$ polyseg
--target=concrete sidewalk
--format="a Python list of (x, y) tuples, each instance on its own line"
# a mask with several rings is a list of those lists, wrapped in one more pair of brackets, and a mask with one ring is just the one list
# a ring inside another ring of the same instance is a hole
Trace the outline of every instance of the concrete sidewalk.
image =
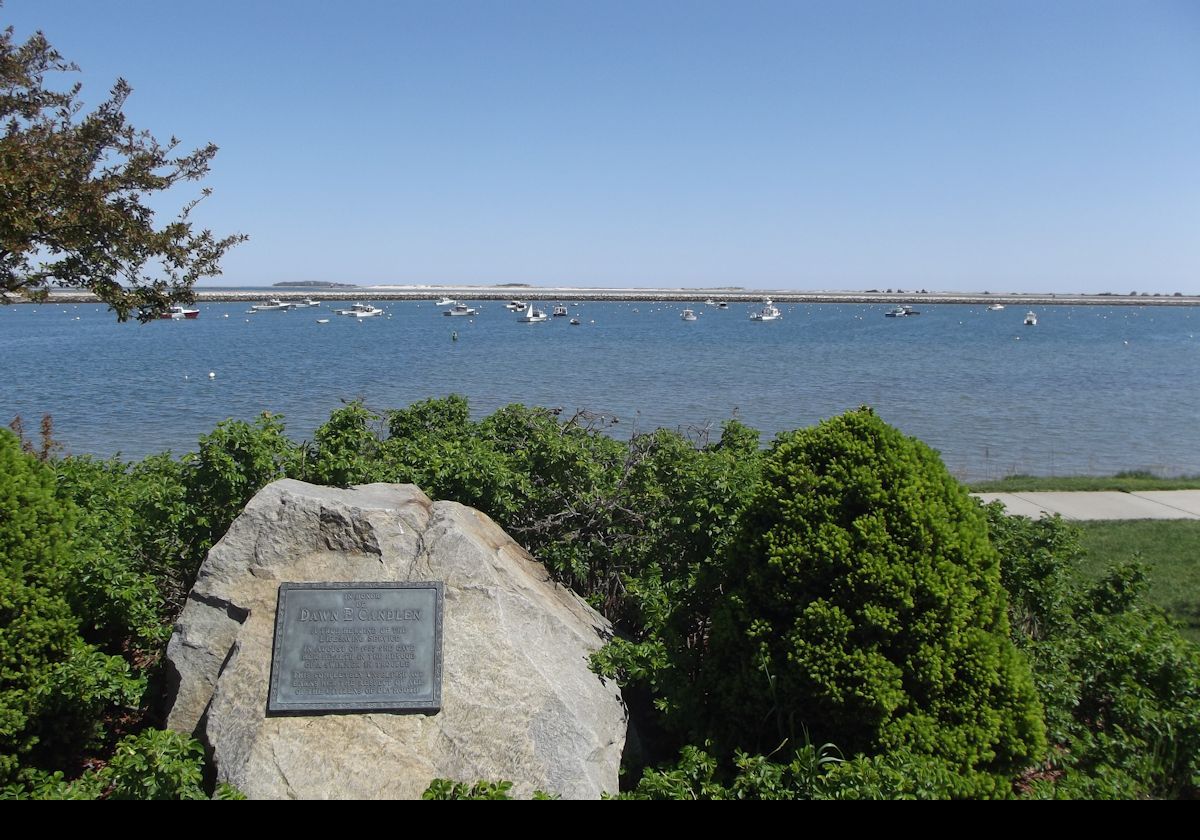
[(1181, 519), (1200, 519), (1200, 490), (1175, 490), (1171, 491), (1109, 492), (1051, 492), (977, 493), (973, 495), (985, 502), (1001, 501), (1009, 514), (1039, 518), (1056, 513), (1069, 520)]

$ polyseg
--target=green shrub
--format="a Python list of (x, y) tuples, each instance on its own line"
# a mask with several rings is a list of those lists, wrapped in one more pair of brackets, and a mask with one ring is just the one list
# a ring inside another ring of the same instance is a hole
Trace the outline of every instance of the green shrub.
[[(71, 800), (115, 799), (120, 800), (196, 800), (209, 798), (203, 786), (203, 747), (195, 740), (174, 731), (150, 729), (120, 740), (109, 763), (98, 770), (89, 770), (73, 781), (67, 781), (61, 771), (49, 773), (27, 770), (22, 775), (22, 784), (10, 785), (0, 791), (0, 799)], [(217, 799), (234, 799), (245, 798), (237, 790), (227, 785), (220, 785), (217, 794)]]
[(57, 496), (54, 471), (22, 451), (16, 436), (0, 429), (0, 784), (12, 780), (22, 762), (52, 763), (95, 740), (101, 732), (98, 722), (101, 712), (111, 704), (134, 705), (145, 685), (121, 658), (102, 654), (81, 639), (79, 617), (72, 611), (70, 593), (79, 591), (78, 578), (89, 570), (89, 557), (80, 553), (73, 537), (78, 512), (70, 501)]
[(690, 736), (702, 741), (710, 736), (698, 721), (705, 696), (696, 682), (710, 633), (712, 613), (727, 587), (718, 560), (730, 541), (737, 538), (737, 519), (756, 489), (761, 467), (757, 433), (734, 420), (725, 425), (717, 442), (695, 441), (665, 430), (635, 437), (629, 444), (630, 455), (617, 498), (620, 517), (613, 522), (611, 543), (621, 548), (604, 559), (616, 568), (617, 597), (605, 612), (623, 631), (592, 658), (594, 670), (621, 683), (639, 734), (639, 744), (652, 756), (676, 753)]
[[(960, 770), (941, 759), (900, 750), (886, 755), (845, 760), (835, 746), (804, 744), (787, 761), (774, 761), (769, 757), (736, 752), (730, 766), (724, 766), (709, 752), (690, 746), (683, 748), (676, 763), (666, 767), (646, 770), (633, 790), (621, 794), (618, 798), (640, 800), (838, 800), (947, 799), (963, 787)], [(1008, 792), (1002, 788), (992, 792), (1002, 798)]]
[(328, 420), (316, 430), (312, 447), (305, 457), (303, 468), (303, 479), (314, 483), (342, 487), (379, 480), (380, 464), (380, 441), (372, 425), (380, 419), (360, 402), (355, 401), (333, 412)]
[(1032, 796), (1061, 798), (1150, 796), (1194, 798), (1200, 790), (1200, 651), (1183, 638), (1162, 612), (1145, 602), (1146, 572), (1135, 560), (1115, 565), (1101, 580), (1089, 584), (1077, 571), (1081, 553), (1078, 530), (1057, 517), (1038, 521), (1004, 515), (1001, 505), (990, 505), (987, 511), (992, 538), (1001, 553), (1014, 616), (1013, 635), (1027, 653), (1044, 707), (1050, 741), (1055, 747), (1043, 772), (1029, 785)]
[(232, 420), (220, 422), (211, 434), (200, 437), (198, 452), (186, 455), (181, 464), (187, 511), (186, 556), (181, 570), (185, 592), (189, 589), (200, 564), (211, 547), (223, 537), (229, 526), (262, 487), (299, 469), (301, 451), (285, 436), (282, 416), (263, 413), (253, 424)]
[(452, 500), (480, 509), (502, 524), (508, 523), (517, 512), (528, 493), (528, 479), (516, 471), (510, 458), (470, 420), (467, 401), (457, 394), (445, 398), (418, 402), (407, 408), (387, 413), (389, 436), (383, 446), (382, 458), (386, 464), (385, 480), (416, 484), (434, 498)]
[(150, 800), (208, 799), (202, 784), (203, 747), (195, 740), (174, 731), (152, 729), (124, 739), (120, 742), (109, 764), (102, 772), (102, 778), (108, 789), (108, 798)]
[[(510, 800), (514, 798), (509, 794), (514, 783), (506, 780), (495, 782), (481, 780), (471, 784), (438, 778), (432, 781), (422, 795), (422, 800), (441, 801), (453, 801)], [(535, 790), (531, 798), (535, 800), (548, 800), (558, 798), (540, 790)]]
[(181, 534), (186, 520), (183, 485), (179, 477), (179, 465), (166, 456), (153, 456), (134, 466), (114, 459), (103, 461), (76, 456), (55, 462), (59, 495), (71, 500), (77, 511), (76, 552), (82, 559), (68, 583), (67, 595), (77, 616), (81, 619), (85, 638), (112, 653), (135, 648), (150, 658), (168, 637), (173, 606), (181, 602), (179, 568), (184, 552)]
[(835, 741), (849, 753), (872, 755), (900, 750), (938, 758), (963, 769), (961, 796), (989, 792), (975, 773), (1008, 774), (1040, 756), (1045, 746), (1041, 711), (1026, 662), (1011, 642), (997, 554), (989, 543), (984, 515), (927, 446), (898, 432), (865, 408), (779, 438), (766, 456), (760, 488), (742, 518), (742, 537), (725, 551), (722, 577), (728, 595), (717, 605), (702, 686), (713, 701), (706, 726), (726, 748), (770, 749), (805, 726), (819, 739)]

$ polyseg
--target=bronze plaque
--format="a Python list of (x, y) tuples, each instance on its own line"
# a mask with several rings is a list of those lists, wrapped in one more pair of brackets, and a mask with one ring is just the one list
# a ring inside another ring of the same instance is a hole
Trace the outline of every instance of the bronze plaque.
[(268, 711), (294, 713), (408, 711), (437, 712), (441, 707), (443, 583), (439, 582), (382, 583), (282, 583), (279, 588)]

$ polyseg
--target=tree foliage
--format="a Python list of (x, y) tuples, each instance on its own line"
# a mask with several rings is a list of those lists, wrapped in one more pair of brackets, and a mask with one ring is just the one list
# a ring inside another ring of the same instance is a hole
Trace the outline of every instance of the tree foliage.
[(203, 180), (218, 149), (213, 144), (185, 153), (174, 136), (164, 143), (129, 124), (123, 110), (132, 90), (122, 78), (116, 81), (104, 102), (85, 114), (79, 82), (61, 89), (53, 86), (52, 78), (79, 70), (52, 47), (40, 32), (17, 44), (11, 26), (0, 34), (0, 298), (5, 303), (9, 292), (39, 299), (52, 287), (85, 288), (112, 307), (121, 321), (135, 313), (140, 320), (152, 318), (172, 303), (191, 300), (193, 285), (199, 278), (219, 274), (219, 261), (229, 248), (246, 238), (238, 234), (222, 237), (195, 226), (189, 217), (200, 198), (188, 202), (173, 221), (157, 226), (149, 198), (180, 183)]

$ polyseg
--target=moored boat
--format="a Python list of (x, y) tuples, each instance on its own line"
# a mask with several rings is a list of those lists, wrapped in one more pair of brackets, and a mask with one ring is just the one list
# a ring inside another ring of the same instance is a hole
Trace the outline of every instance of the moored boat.
[(442, 314), (445, 316), (473, 316), (477, 314), (477, 310), (463, 303), (456, 303), (451, 309), (445, 310)]
[(549, 319), (545, 312), (537, 309), (530, 302), (525, 312), (518, 320), (520, 323), (540, 323)]
[(364, 303), (360, 302), (347, 309), (338, 310), (338, 314), (359, 319), (383, 315), (384, 311), (370, 303)]
[(192, 320), (197, 319), (199, 315), (199, 309), (187, 309), (179, 305), (173, 305), (165, 312), (159, 316), (160, 319), (179, 320), (187, 319)]
[(287, 311), (293, 308), (293, 304), (284, 302), (277, 298), (273, 298), (261, 304), (253, 305), (250, 310), (254, 312), (277, 311)]
[(775, 306), (770, 298), (764, 299), (764, 306), (757, 312), (750, 314), (750, 320), (761, 322), (779, 320), (782, 316), (781, 311)]

